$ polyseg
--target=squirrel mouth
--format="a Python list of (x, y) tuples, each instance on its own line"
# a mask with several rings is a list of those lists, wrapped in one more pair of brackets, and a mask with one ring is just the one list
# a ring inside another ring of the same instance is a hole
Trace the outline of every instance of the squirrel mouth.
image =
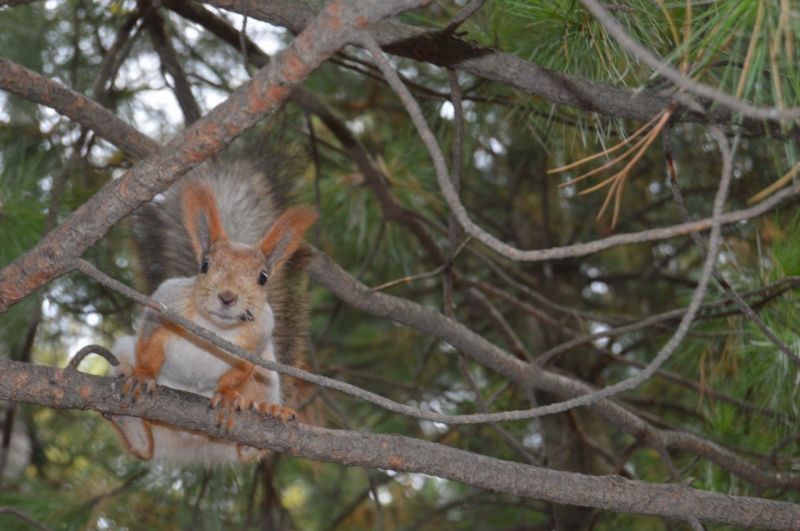
[(235, 319), (236, 317), (232, 315), (224, 314), (217, 312), (209, 310), (209, 314), (213, 315), (213, 316), (226, 321), (231, 321)]
[(236, 320), (244, 322), (251, 322), (255, 320), (255, 317), (252, 311), (247, 308), (245, 311), (237, 315), (225, 314), (213, 311), (209, 311), (209, 315), (210, 314), (222, 320), (227, 321), (232, 321)]

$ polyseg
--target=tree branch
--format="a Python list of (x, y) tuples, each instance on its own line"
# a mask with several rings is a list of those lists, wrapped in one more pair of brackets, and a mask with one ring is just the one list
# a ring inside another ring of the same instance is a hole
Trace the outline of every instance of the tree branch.
[(8, 514), (13, 516), (23, 521), (33, 528), (42, 531), (51, 531), (51, 528), (37, 521), (29, 515), (23, 511), (12, 507), (0, 507), (0, 514)]
[[(530, 366), (459, 323), (421, 305), (408, 300), (371, 290), (348, 274), (337, 264), (321, 252), (314, 250), (310, 270), (311, 277), (350, 305), (362, 311), (406, 325), (444, 341), (473, 359), (524, 388), (531, 386), (564, 399), (580, 396), (595, 391), (590, 385), (561, 374)], [(658, 430), (639, 417), (613, 401), (605, 400), (591, 406), (596, 412), (636, 438), (644, 436), (661, 440), (669, 448), (676, 448), (701, 456), (758, 485), (800, 488), (800, 477), (794, 474), (772, 473), (743, 459), (731, 451), (692, 433)]]
[(164, 17), (156, 10), (148, 15), (145, 23), (150, 34), (152, 44), (160, 59), (162, 71), (169, 74), (172, 78), (174, 86), (172, 88), (178, 103), (182, 111), (186, 123), (190, 124), (196, 121), (202, 116), (202, 112), (192, 92), (191, 87), (168, 34)]
[(117, 147), (136, 160), (141, 159), (158, 149), (159, 145), (156, 141), (141, 133), (95, 101), (64, 86), (56, 81), (46, 78), (0, 56), (0, 88), (5, 90), (19, 97), (51, 108), (74, 121), (92, 130), (99, 136)]
[(800, 520), (800, 506), (784, 502), (706, 492), (677, 485), (658, 485), (626, 480), (618, 476), (597, 477), (546, 469), (483, 456), (433, 443), (401, 436), (357, 433), (351, 431), (323, 429), (295, 423), (281, 424), (266, 420), (252, 412), (243, 412), (230, 433), (216, 426), (215, 413), (208, 410), (206, 398), (161, 386), (154, 396), (149, 396), (132, 405), (121, 398), (119, 380), (92, 376), (74, 371), (0, 360), (0, 399), (23, 401), (57, 408), (92, 409), (104, 414), (131, 415), (160, 422), (261, 448), (267, 448), (296, 456), (353, 466), (430, 474), (488, 490), (559, 503), (596, 507), (609, 510), (681, 518), (691, 515), (703, 520), (742, 526), (758, 526), (774, 529), (789, 529)]
[[(736, 116), (728, 108), (705, 105), (700, 113), (675, 102), (673, 91), (623, 88), (604, 83), (591, 81), (547, 69), (513, 55), (462, 40), (446, 32), (420, 28), (394, 21), (385, 21), (375, 26), (371, 33), (386, 52), (439, 66), (454, 68), (494, 82), (509, 86), (524, 93), (539, 97), (551, 102), (605, 115), (645, 122), (672, 103), (677, 103), (675, 122), (703, 122), (730, 126), (738, 124)], [(314, 7), (297, 0), (273, 0), (267, 3), (256, 0), (201, 0), (202, 2), (288, 28), (295, 33), (302, 31), (314, 15)], [(743, 125), (749, 130), (761, 134), (766, 130), (760, 120), (745, 120)]]

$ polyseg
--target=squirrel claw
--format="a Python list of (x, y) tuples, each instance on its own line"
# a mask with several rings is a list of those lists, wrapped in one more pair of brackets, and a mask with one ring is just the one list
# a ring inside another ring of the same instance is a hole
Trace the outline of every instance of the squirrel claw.
[(263, 415), (270, 416), (283, 423), (287, 423), (296, 419), (296, 411), (291, 408), (277, 404), (272, 404), (265, 402), (253, 405), (253, 407)]
[(252, 402), (240, 395), (235, 399), (234, 403), (234, 407), (237, 412), (245, 411), (251, 408)]
[(141, 398), (143, 392), (149, 396), (153, 394), (157, 387), (155, 378), (148, 373), (136, 368), (129, 368), (124, 370), (120, 373), (119, 377), (123, 382), (121, 393), (123, 397), (130, 397), (131, 405)]
[(242, 409), (243, 400), (241, 396), (238, 392), (218, 392), (214, 393), (209, 403), (209, 409), (218, 409), (215, 423), (217, 427), (225, 425), (225, 432), (231, 432), (235, 421), (236, 413)]

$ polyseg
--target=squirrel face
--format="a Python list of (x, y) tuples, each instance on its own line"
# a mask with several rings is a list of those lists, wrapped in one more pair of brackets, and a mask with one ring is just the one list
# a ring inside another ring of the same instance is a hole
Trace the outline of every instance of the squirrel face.
[(222, 240), (213, 243), (201, 261), (199, 271), (194, 284), (193, 296), (194, 308), (204, 317), (221, 328), (231, 328), (244, 325), (260, 319), (267, 297), (268, 280), (272, 271), (267, 271), (267, 260), (259, 247)]
[(183, 190), (183, 220), (198, 262), (198, 274), (195, 278), (192, 301), (194, 310), (220, 328), (230, 328), (246, 325), (260, 318), (265, 308), (268, 280), (298, 248), (306, 231), (316, 220), (317, 214), (309, 207), (295, 207), (287, 209), (271, 226), (259, 244), (247, 245), (229, 241), (218, 211), (216, 198), (210, 183), (196, 178), (185, 183)]

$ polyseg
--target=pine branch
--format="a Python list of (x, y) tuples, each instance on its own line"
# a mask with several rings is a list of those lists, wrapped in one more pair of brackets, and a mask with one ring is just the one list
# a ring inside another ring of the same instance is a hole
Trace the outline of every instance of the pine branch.
[(267, 420), (253, 412), (243, 412), (230, 433), (217, 426), (215, 412), (208, 410), (206, 398), (161, 386), (155, 395), (146, 397), (132, 405), (121, 397), (119, 380), (93, 376), (74, 371), (0, 360), (0, 399), (28, 402), (56, 408), (91, 409), (107, 415), (130, 415), (160, 422), (261, 448), (267, 448), (291, 455), (346, 465), (428, 474), (460, 482), (484, 489), (559, 503), (683, 519), (692, 515), (702, 520), (746, 527), (757, 526), (773, 529), (789, 529), (800, 520), (800, 506), (790, 503), (707, 492), (679, 485), (659, 485), (626, 480), (618, 476), (592, 476), (558, 471), (506, 461), (403, 436), (371, 434), (318, 428), (296, 423), (282, 424)]

